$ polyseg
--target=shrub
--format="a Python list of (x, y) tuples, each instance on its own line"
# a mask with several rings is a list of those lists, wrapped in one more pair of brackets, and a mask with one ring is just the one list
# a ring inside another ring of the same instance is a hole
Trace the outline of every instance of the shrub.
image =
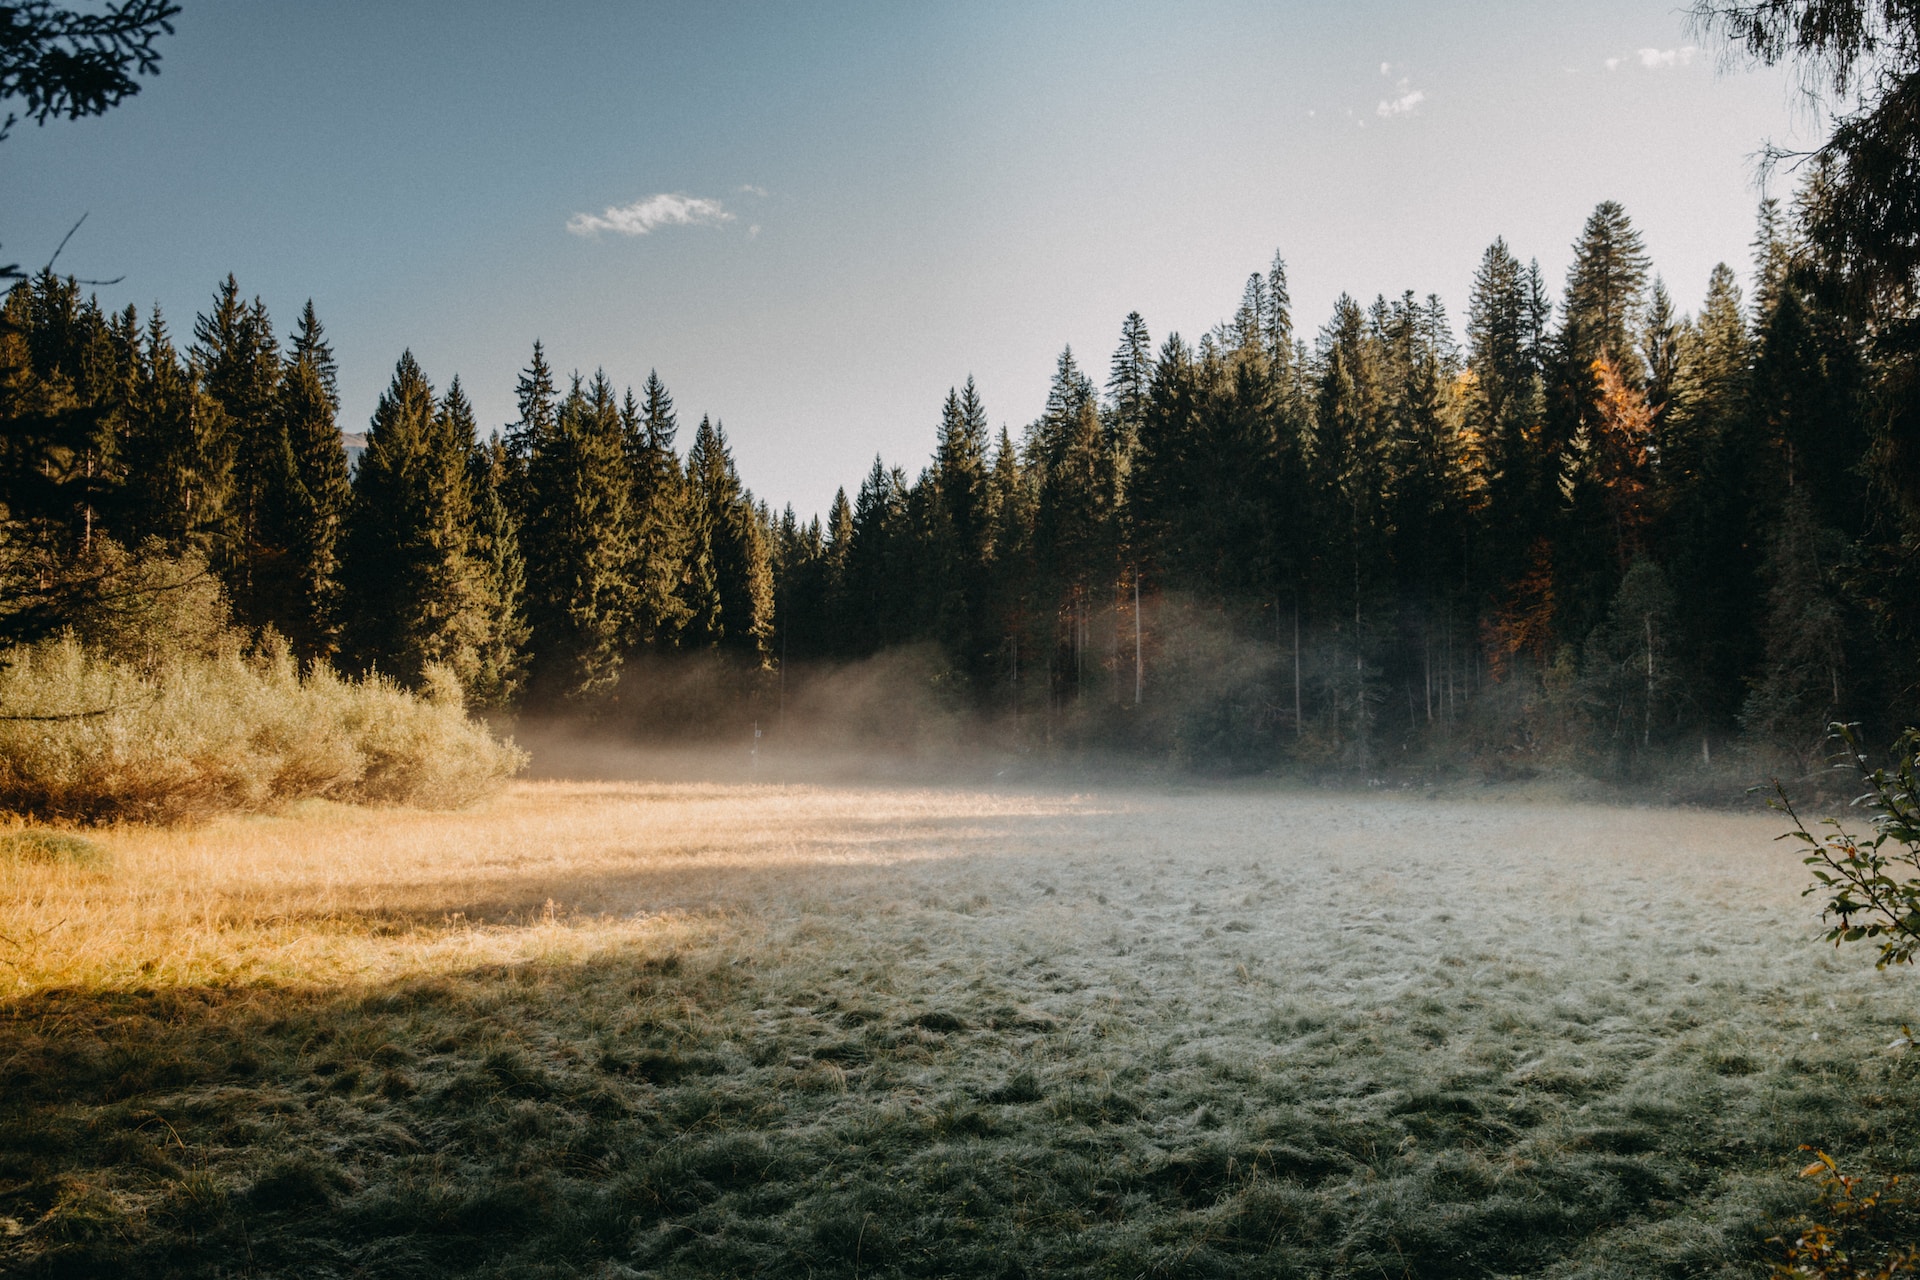
[(1891, 1280), (1920, 1272), (1920, 1246), (1911, 1243), (1915, 1229), (1920, 1227), (1920, 1204), (1904, 1192), (1899, 1176), (1886, 1177), (1877, 1188), (1870, 1188), (1863, 1177), (1845, 1173), (1827, 1153), (1815, 1151), (1816, 1159), (1801, 1171), (1801, 1177), (1817, 1181), (1821, 1191), (1816, 1212), (1773, 1241), (1784, 1248), (1785, 1259), (1772, 1267), (1775, 1280), (1814, 1276), (1825, 1280)]
[(1786, 835), (1802, 841), (1813, 850), (1803, 861), (1814, 869), (1815, 883), (1805, 893), (1829, 895), (1822, 918), (1833, 922), (1825, 937), (1836, 944), (1865, 940), (1877, 942), (1880, 950), (1877, 967), (1911, 962), (1920, 945), (1920, 730), (1909, 729), (1897, 742), (1892, 767), (1872, 768), (1850, 726), (1834, 725), (1835, 740), (1844, 747), (1845, 767), (1856, 771), (1867, 789), (1854, 803), (1868, 810), (1873, 833), (1869, 838), (1850, 833), (1837, 818), (1823, 821), (1828, 834), (1817, 836), (1807, 829), (1778, 782), (1773, 806), (1787, 814), (1795, 829)]
[(0, 809), (34, 817), (93, 823), (115, 820), (170, 821), (235, 810), (259, 810), (309, 796), (442, 807), (467, 803), (490, 791), (524, 765), (525, 755), (467, 716), (456, 685), (444, 672), (432, 676), (426, 696), (410, 694), (384, 678), (344, 679), (322, 665), (303, 676), (281, 645), (251, 658), (230, 644), (215, 654), (182, 657), (144, 670), (84, 646), (71, 636), (10, 650), (0, 660)]
[(64, 863), (85, 867), (105, 864), (108, 856), (105, 850), (95, 842), (69, 832), (30, 827), (11, 830), (0, 830), (0, 861), (7, 861), (52, 864)]

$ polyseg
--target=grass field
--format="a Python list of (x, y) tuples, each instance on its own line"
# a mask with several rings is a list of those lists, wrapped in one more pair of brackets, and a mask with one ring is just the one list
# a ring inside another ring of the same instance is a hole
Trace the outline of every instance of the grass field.
[(1864, 1166), (1913, 1168), (1920, 1140), (1913, 1068), (1883, 1047), (1918, 1012), (1913, 977), (1819, 945), (1801, 869), (1770, 816), (1229, 789), (1102, 791), (546, 783), (452, 814), (308, 804), (280, 816), (95, 835), (101, 856), (0, 861), (0, 1266), (27, 1274), (165, 1276), (711, 1275), (1200, 1276), (1751, 1275), (1807, 1192), (1792, 1176), (1810, 1142)]

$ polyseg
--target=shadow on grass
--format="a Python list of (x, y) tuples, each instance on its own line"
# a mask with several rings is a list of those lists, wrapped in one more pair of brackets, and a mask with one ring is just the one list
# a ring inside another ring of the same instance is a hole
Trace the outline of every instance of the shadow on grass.
[(1382, 1090), (1366, 1098), (1319, 1097), (1308, 1075), (1164, 1074), (1151, 1055), (1116, 1051), (1098, 1028), (914, 990), (877, 990), (829, 939), (810, 974), (790, 964), (776, 975), (721, 940), (681, 954), (634, 949), (582, 963), (494, 966), (356, 992), (261, 987), (49, 992), (0, 1006), (0, 1264), (33, 1276), (869, 1275), (1271, 1275), (1702, 1274), (1751, 1262), (1771, 1213), (1790, 1201), (1770, 1152), (1755, 1152), (1737, 1117), (1634, 1114), (1485, 1077), (1449, 1088)]

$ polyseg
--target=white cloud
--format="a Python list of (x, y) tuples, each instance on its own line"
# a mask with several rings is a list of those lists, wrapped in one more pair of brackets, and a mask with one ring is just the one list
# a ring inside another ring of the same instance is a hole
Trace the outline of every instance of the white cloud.
[(1388, 62), (1382, 62), (1380, 65), (1380, 73), (1382, 77), (1390, 77), (1392, 64)]
[(599, 215), (576, 213), (566, 222), (566, 230), (575, 235), (592, 238), (605, 230), (627, 236), (645, 235), (662, 226), (703, 225), (720, 225), (734, 220), (734, 215), (717, 200), (676, 193), (660, 193), (624, 206), (612, 206)]
[(1383, 119), (1396, 117), (1410, 113), (1427, 98), (1424, 91), (1411, 88), (1409, 80), (1403, 77), (1396, 86), (1400, 96), (1380, 101), (1376, 109), (1376, 115)]
[(1657, 69), (1689, 65), (1699, 51), (1697, 47), (1688, 45), (1674, 49), (1662, 50), (1655, 48), (1642, 48), (1637, 51), (1636, 56), (1640, 66), (1645, 69)]
[(1605, 60), (1605, 67), (1610, 72), (1617, 70), (1622, 63), (1622, 59), (1618, 57), (1610, 57)]
[(749, 195), (760, 198), (765, 198), (769, 194), (764, 187), (752, 184), (744, 184), (737, 188), (738, 194)]

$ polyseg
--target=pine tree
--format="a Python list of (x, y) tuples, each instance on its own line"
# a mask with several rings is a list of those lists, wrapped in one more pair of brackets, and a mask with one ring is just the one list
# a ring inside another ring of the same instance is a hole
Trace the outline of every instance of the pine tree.
[(905, 496), (894, 475), (877, 455), (854, 500), (846, 568), (847, 594), (850, 615), (859, 621), (860, 633), (849, 637), (851, 654), (861, 655), (904, 638), (908, 613), (902, 597), (910, 584), (899, 581), (891, 571), (899, 556), (894, 545), (903, 523)]
[(477, 569), (479, 601), (486, 625), (475, 652), (475, 670), (468, 690), (472, 699), (479, 706), (500, 707), (511, 705), (524, 683), (530, 634), (524, 615), (526, 576), (518, 529), (505, 498), (504, 487), (510, 474), (504, 445), (497, 436), (485, 443), (476, 442), (469, 457), (469, 482), (473, 496), (474, 525), (470, 552)]
[(690, 617), (682, 591), (688, 573), (688, 531), (685, 517), (686, 483), (675, 448), (677, 421), (671, 397), (655, 371), (650, 373), (644, 389), (644, 401), (637, 405), (629, 390), (621, 414), (623, 440), (631, 486), (629, 503), (633, 522), (633, 562), (628, 572), (634, 593), (630, 644), (636, 647), (669, 648), (676, 644)]
[(344, 563), (351, 654), (357, 662), (414, 685), (424, 680), (429, 664), (445, 665), (466, 685), (479, 676), (478, 653), (488, 628), (471, 552), (472, 500), (468, 470), (473, 424), (463, 396), (449, 395), (450, 407), (440, 411), (428, 381), (410, 352), (405, 352), (371, 420), (366, 449), (353, 476), (354, 497)]
[(0, 440), (0, 502), (12, 520), (32, 527), (35, 536), (61, 548), (85, 546), (107, 494), (124, 395), (127, 352), (96, 304), (81, 301), (76, 284), (45, 271), (10, 292), (0, 313), (0, 420), (7, 428)]
[(1540, 282), (1537, 270), (1525, 269), (1498, 238), (1485, 252), (1474, 279), (1468, 312), (1468, 387), (1464, 407), (1467, 425), (1485, 465), (1486, 498), (1475, 560), (1481, 590), (1497, 592), (1527, 572), (1528, 548), (1545, 533), (1546, 514), (1556, 496), (1551, 489), (1551, 460), (1542, 448), (1541, 422), (1544, 411)]
[(319, 380), (328, 401), (337, 414), (340, 407), (336, 361), (312, 301), (307, 299), (290, 341), (288, 366), (304, 362), (312, 367)]
[(524, 525), (530, 514), (526, 480), (530, 459), (554, 433), (557, 417), (557, 390), (540, 341), (536, 340), (529, 365), (516, 382), (516, 395), (520, 418), (506, 430), (504, 445), (508, 479), (504, 489), (509, 507), (518, 522)]
[(1261, 334), (1269, 363), (1277, 370), (1285, 369), (1291, 359), (1294, 341), (1291, 302), (1284, 259), (1276, 249), (1265, 283), (1265, 309), (1261, 319)]
[(1573, 246), (1574, 262), (1570, 270), (1564, 304), (1563, 340), (1567, 365), (1577, 374), (1603, 355), (1613, 359), (1624, 378), (1638, 385), (1646, 376), (1637, 356), (1631, 330), (1639, 322), (1649, 266), (1642, 239), (1621, 205), (1609, 200), (1597, 206), (1586, 222), (1580, 240)]
[(930, 476), (933, 527), (929, 532), (932, 631), (964, 672), (978, 674), (986, 658), (986, 582), (989, 534), (986, 459), (988, 421), (973, 380), (969, 378), (962, 393), (951, 390), (945, 403)]
[(283, 594), (287, 548), (277, 542), (276, 516), (294, 504), (286, 428), (278, 409), (279, 351), (266, 310), (257, 297), (250, 306), (241, 299), (235, 277), (230, 274), (216, 292), (213, 310), (196, 318), (194, 354), (206, 396), (218, 409), (231, 442), (233, 491), (226, 511), (228, 519), (211, 550), (239, 619), (250, 626), (277, 625), (285, 619), (275, 617), (289, 606)]
[(1110, 374), (1106, 385), (1108, 429), (1116, 455), (1129, 464), (1138, 447), (1140, 432), (1148, 408), (1153, 372), (1153, 354), (1147, 326), (1138, 311), (1129, 313), (1123, 325), (1120, 341), (1113, 355)]
[(1754, 438), (1748, 414), (1751, 348), (1739, 290), (1733, 272), (1722, 263), (1713, 270), (1700, 316), (1680, 325), (1675, 346), (1675, 367), (1655, 427), (1658, 493), (1654, 541), (1678, 598), (1683, 651), (1692, 657), (1695, 703), (1705, 731), (1731, 729), (1745, 693), (1747, 676), (1759, 658), (1755, 629), (1760, 596), (1754, 503), (1766, 465)]
[(352, 499), (344, 449), (335, 419), (336, 404), (328, 389), (323, 369), (332, 362), (309, 306), (303, 329), (313, 339), (303, 346), (297, 343), (279, 382), (278, 409), (289, 456), (283, 464), (291, 479), (280, 507), (276, 541), (285, 549), (284, 584), (271, 619), (289, 640), (295, 652), (304, 658), (330, 658), (337, 651), (340, 631), (340, 542)]
[(634, 524), (631, 508), (632, 487), (619, 409), (605, 373), (597, 373), (589, 386), (576, 377), (549, 430), (533, 437), (526, 467), (527, 514), (522, 529), (528, 576), (527, 613), (532, 636), (534, 682), (550, 695), (576, 701), (609, 691), (617, 679), (633, 609)]
[(148, 321), (139, 366), (128, 392), (128, 410), (121, 451), (126, 471), (114, 530), (123, 541), (136, 546), (153, 537), (173, 551), (185, 550), (195, 535), (195, 500), (203, 495), (203, 458), (195, 436), (194, 402), (197, 393), (188, 370), (181, 364), (157, 304)]
[(853, 509), (843, 488), (838, 488), (829, 509), (824, 535), (823, 562), (823, 636), (820, 647), (827, 656), (846, 656), (854, 651), (862, 623), (850, 594), (849, 561), (854, 539)]
[(698, 640), (738, 655), (757, 667), (769, 663), (773, 623), (771, 551), (763, 522), (738, 477), (722, 426), (703, 416), (687, 458), (688, 494), (696, 562), (705, 566), (706, 581), (700, 584), (703, 596), (695, 601), (693, 622)]

